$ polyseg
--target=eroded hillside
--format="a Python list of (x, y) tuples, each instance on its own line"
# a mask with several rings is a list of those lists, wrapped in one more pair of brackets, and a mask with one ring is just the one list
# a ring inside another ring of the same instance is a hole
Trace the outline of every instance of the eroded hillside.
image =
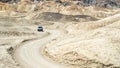
[[(87, 0), (83, 1), (83, 0), (80, 1), (62, 0), (62, 3), (57, 2), (53, 1), (46, 1), (34, 2), (27, 0), (23, 0), (15, 4), (4, 3), (0, 3), (0, 68), (111, 68), (120, 67), (120, 40), (120, 17), (119, 0), (108, 0), (110, 1), (102, 0), (94, 0), (96, 1), (90, 0), (93, 2), (88, 3)], [(36, 28), (40, 25), (44, 27), (44, 32), (38, 32)], [(113, 4), (117, 3), (117, 7), (115, 4), (111, 6), (111, 2), (115, 2)], [(94, 5), (95, 1), (98, 3), (95, 7)], [(105, 6), (106, 3), (106, 8)]]

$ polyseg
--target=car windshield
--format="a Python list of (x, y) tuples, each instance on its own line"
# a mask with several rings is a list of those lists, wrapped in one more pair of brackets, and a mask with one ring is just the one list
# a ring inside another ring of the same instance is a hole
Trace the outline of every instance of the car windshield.
[(40, 28), (42, 28), (42, 26), (37, 27)]

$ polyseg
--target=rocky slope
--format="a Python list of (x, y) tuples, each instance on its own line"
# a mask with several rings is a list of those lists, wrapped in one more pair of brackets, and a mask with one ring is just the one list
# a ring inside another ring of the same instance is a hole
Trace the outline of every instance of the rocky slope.
[[(120, 45), (120, 39), (119, 35), (120, 31), (120, 23), (119, 19), (120, 13), (119, 5), (120, 1), (118, 0), (90, 0), (93, 2), (88, 3), (87, 0), (83, 1), (83, 0), (78, 1), (74, 1), (66, 0), (61, 3), (50, 1), (43, 1), (39, 3), (34, 3), (30, 1), (24, 1), (24, 0), (16, 4), (0, 3), (0, 68), (22, 68), (19, 63), (15, 61), (15, 59), (13, 55), (16, 48), (19, 44), (23, 44), (31, 39), (37, 38), (42, 35), (40, 34), (36, 30), (38, 25), (43, 25), (45, 29), (51, 30), (55, 29), (59, 29), (67, 32), (66, 33), (65, 35), (61, 35), (60, 37), (53, 40), (45, 46), (44, 50), (43, 51), (44, 55), (50, 59), (51, 60), (58, 63), (69, 65), (69, 68), (84, 68), (88, 67), (97, 68), (101, 68), (120, 67), (120, 60), (119, 55), (120, 57), (120, 48), (119, 43)], [(118, 17), (114, 16), (115, 14), (119, 16)], [(107, 9), (109, 8), (115, 8), (113, 9)], [(105, 8), (101, 8), (103, 7), (107, 7)], [(58, 25), (61, 24), (63, 25)]]

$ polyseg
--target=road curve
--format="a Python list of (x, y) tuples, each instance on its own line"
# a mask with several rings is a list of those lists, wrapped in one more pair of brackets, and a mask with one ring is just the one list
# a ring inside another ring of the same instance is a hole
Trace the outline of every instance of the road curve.
[(50, 30), (46, 31), (50, 33), (51, 34), (43, 38), (36, 40), (32, 41), (22, 45), (15, 50), (14, 56), (16, 61), (22, 66), (24, 66), (21, 68), (61, 68), (62, 66), (56, 63), (51, 62), (45, 59), (40, 52), (40, 48), (44, 45), (51, 41), (51, 40), (56, 38), (62, 34), (63, 33), (59, 30)]

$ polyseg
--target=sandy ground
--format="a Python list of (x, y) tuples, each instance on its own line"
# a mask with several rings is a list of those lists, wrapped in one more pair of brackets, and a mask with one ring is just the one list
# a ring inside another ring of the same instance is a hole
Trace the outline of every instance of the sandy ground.
[[(5, 16), (1, 14), (0, 21), (0, 68), (109, 68), (120, 67), (120, 16), (120, 12), (115, 10), (108, 11), (104, 12), (103, 10), (102, 15), (100, 11), (94, 11), (94, 12), (99, 14), (95, 14), (97, 15), (88, 12), (88, 10), (84, 14), (86, 15), (76, 15), (78, 14), (72, 15), (63, 15), (67, 12), (66, 11), (62, 14), (58, 13), (45, 13), (33, 13), (29, 14), (29, 12), (25, 14), (17, 13), (16, 11), (16, 16), (10, 16), (12, 17)], [(44, 32), (38, 32), (37, 29), (38, 25), (42, 25), (44, 28)], [(26, 16), (21, 18), (20, 16)]]

